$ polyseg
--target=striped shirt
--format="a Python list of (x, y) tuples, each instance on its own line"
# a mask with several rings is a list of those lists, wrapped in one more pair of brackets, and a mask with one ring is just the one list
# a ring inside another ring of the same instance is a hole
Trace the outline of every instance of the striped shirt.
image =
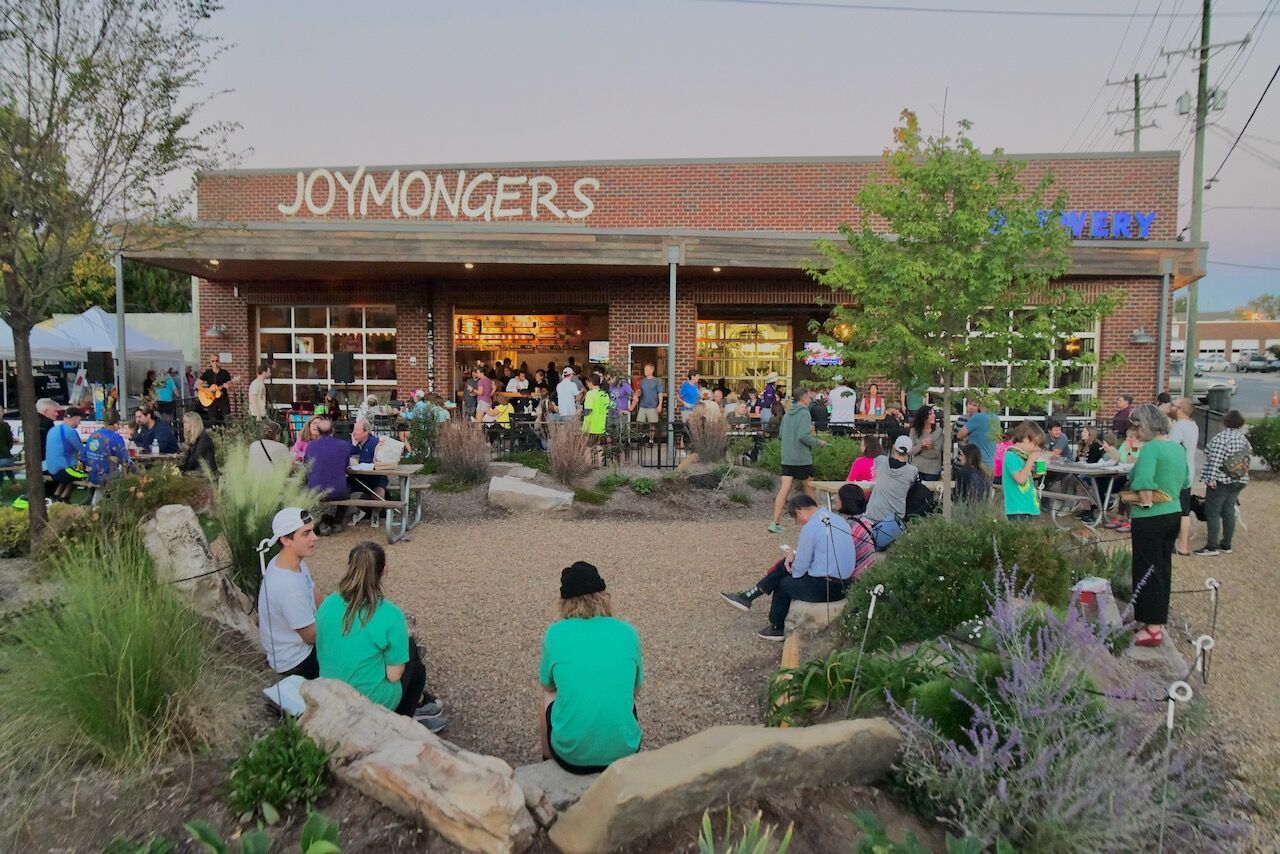
[(1208, 442), (1205, 450), (1206, 458), (1200, 479), (1204, 483), (1247, 483), (1249, 479), (1247, 472), (1239, 477), (1233, 477), (1224, 470), (1223, 465), (1229, 457), (1240, 452), (1252, 453), (1251, 445), (1239, 429), (1224, 429)]

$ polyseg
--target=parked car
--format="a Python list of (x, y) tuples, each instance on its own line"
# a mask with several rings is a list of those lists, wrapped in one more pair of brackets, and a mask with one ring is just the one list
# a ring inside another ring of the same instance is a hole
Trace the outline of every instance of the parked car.
[(1206, 372), (1211, 371), (1226, 371), (1231, 367), (1231, 363), (1227, 361), (1222, 354), (1209, 354), (1211, 355), (1201, 356), (1196, 359), (1194, 364), (1196, 371)]
[(1277, 369), (1273, 366), (1276, 360), (1267, 359), (1267, 357), (1259, 354), (1254, 354), (1241, 361), (1238, 365), (1237, 369), (1241, 372), (1247, 373), (1254, 372), (1270, 372)]
[[(1233, 377), (1225, 376), (1207, 376), (1197, 371), (1193, 377), (1193, 397), (1196, 403), (1203, 403), (1207, 400), (1210, 389), (1217, 388), (1228, 388), (1233, 396), (1236, 390), (1236, 381)], [(1170, 376), (1170, 389), (1176, 398), (1182, 386), (1183, 378), (1181, 373), (1176, 373)]]

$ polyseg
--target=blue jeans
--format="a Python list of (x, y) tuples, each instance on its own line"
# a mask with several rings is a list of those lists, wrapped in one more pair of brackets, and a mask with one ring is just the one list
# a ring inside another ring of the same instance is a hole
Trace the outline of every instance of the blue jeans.
[[(12, 471), (0, 471), (0, 481), (3, 481), (5, 477), (16, 482), (16, 473)], [(15, 464), (15, 460), (11, 457), (0, 458), (0, 466), (11, 466)]]
[(1205, 502), (1205, 518), (1208, 529), (1207, 547), (1211, 549), (1231, 549), (1237, 518), (1236, 509), (1239, 495), (1246, 483), (1222, 483), (1207, 490)]

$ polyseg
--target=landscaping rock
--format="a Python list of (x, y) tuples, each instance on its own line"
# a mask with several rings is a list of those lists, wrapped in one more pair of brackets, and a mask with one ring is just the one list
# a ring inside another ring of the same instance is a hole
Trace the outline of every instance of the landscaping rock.
[(535, 787), (545, 793), (552, 807), (557, 811), (563, 811), (578, 801), (587, 790), (600, 776), (599, 774), (587, 775), (574, 775), (564, 770), (551, 759), (539, 763), (516, 767), (515, 772), (516, 779), (528, 794), (530, 787)]
[(419, 723), (370, 702), (351, 687), (337, 680), (319, 679), (305, 682), (301, 690), (307, 708), (299, 722), (307, 734), (334, 749), (329, 767), (340, 780), (404, 816), (420, 821), (463, 849), (476, 852), (520, 852), (530, 845), (537, 828), (526, 806), (526, 798), (508, 764), (499, 758), (471, 753), (435, 736)]
[(490, 470), (494, 476), (502, 476), (519, 478), (525, 480), (532, 480), (536, 477), (537, 471), (520, 463), (508, 462), (492, 462), (489, 466)]
[(576, 804), (563, 813), (550, 832), (551, 841), (566, 854), (612, 851), (656, 832), (683, 817), (759, 795), (778, 795), (788, 789), (820, 787), (841, 782), (860, 784), (873, 781), (887, 771), (898, 753), (899, 732), (885, 719), (860, 719), (795, 729), (736, 726), (715, 727), (657, 750), (638, 754), (614, 762)]
[(837, 623), (845, 605), (843, 600), (826, 603), (812, 603), (792, 600), (785, 623), (785, 632), (789, 634), (798, 633), (802, 635), (811, 636), (823, 633), (832, 623)]
[(1158, 647), (1130, 646), (1123, 655), (1144, 669), (1162, 684), (1182, 679), (1186, 676), (1189, 665), (1176, 648), (1171, 631), (1166, 626), (1163, 643)]
[(233, 583), (225, 572), (219, 572), (194, 510), (186, 505), (168, 505), (158, 509), (154, 517), (142, 525), (144, 544), (153, 560), (157, 577), (163, 583), (173, 584), (175, 590), (189, 599), (197, 612), (240, 634), (254, 644), (258, 643), (257, 627), (248, 615), (252, 610), (252, 604), (246, 595)]
[(543, 511), (568, 509), (573, 501), (573, 493), (538, 485), (517, 477), (497, 476), (491, 479), (488, 490), (488, 498), (491, 504), (513, 510)]

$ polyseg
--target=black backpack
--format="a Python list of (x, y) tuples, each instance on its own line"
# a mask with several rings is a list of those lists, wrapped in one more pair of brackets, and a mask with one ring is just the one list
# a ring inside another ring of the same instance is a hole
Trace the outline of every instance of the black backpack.
[(905, 516), (907, 520), (924, 517), (940, 510), (940, 503), (938, 497), (918, 477), (910, 486), (905, 503)]

